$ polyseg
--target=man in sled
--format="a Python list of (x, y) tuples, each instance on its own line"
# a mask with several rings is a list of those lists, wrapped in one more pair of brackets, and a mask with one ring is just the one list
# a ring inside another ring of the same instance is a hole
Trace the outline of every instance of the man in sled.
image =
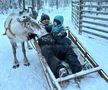
[(68, 63), (69, 66), (73, 74), (78, 72), (82, 70), (82, 67), (78, 59), (76, 54), (74, 52), (70, 44), (70, 42), (68, 42), (68, 39), (66, 39), (67, 34), (64, 29), (63, 24), (64, 19), (63, 16), (56, 16), (53, 21), (53, 25), (49, 25), (49, 24), (45, 26), (45, 29), (50, 33), (46, 35), (41, 37), (41, 38), (38, 39), (39, 45), (41, 49), (42, 54), (45, 58), (48, 64), (55, 76), (57, 78), (61, 76), (63, 77), (67, 75), (68, 75), (68, 73), (67, 69), (62, 63), (63, 61), (67, 63)]

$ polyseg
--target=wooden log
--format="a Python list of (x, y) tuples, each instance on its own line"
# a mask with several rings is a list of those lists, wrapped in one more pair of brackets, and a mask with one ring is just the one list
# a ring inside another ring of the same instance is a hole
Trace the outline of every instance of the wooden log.
[[(99, 6), (100, 5), (81, 5), (81, 7), (90, 7), (95, 8), (99, 7)], [(100, 7), (103, 8), (108, 8), (108, 6), (104, 5), (101, 5)], [(73, 5), (76, 6), (76, 4)]]
[(65, 77), (58, 78), (57, 80), (58, 82), (62, 82), (73, 79), (79, 77), (90, 74), (96, 72), (97, 72), (102, 69), (99, 67), (98, 67), (84, 71), (79, 72), (75, 74), (69, 75)]
[[(82, 0), (82, 2), (108, 2), (108, 0)], [(72, 3), (79, 3), (79, 1), (73, 0)]]
[(87, 13), (96, 14), (108, 15), (108, 12), (106, 12), (94, 11), (84, 10), (80, 11), (83, 13)]
[(88, 26), (82, 25), (82, 27), (87, 28), (92, 30), (99, 31), (104, 33), (108, 33), (108, 31), (106, 31), (102, 29), (92, 27)]
[(93, 22), (85, 20), (81, 20), (80, 22), (84, 23), (88, 23), (89, 24), (101, 26), (106, 27), (108, 27), (108, 25), (106, 24), (99, 23), (97, 22)]
[(95, 17), (93, 16), (82, 15), (82, 18), (86, 18), (93, 19), (101, 20), (108, 21), (108, 18)]
[(81, 0), (84, 2), (108, 2), (108, 0)]
[(81, 31), (92, 35), (93, 35), (103, 38), (108, 40), (108, 37), (106, 36), (101, 35), (91, 32), (84, 30)]

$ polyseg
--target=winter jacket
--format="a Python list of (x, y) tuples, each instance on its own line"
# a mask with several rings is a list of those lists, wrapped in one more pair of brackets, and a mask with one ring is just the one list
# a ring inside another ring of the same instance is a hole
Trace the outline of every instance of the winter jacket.
[(64, 20), (63, 16), (57, 16), (53, 19), (56, 20), (57, 20), (61, 23), (60, 24), (56, 26), (49, 24), (51, 25), (44, 26), (44, 27), (48, 33), (50, 33), (55, 41), (55, 44), (70, 45), (71, 44), (71, 40), (66, 37), (67, 35), (66, 31), (64, 29), (63, 25), (62, 25)]
[(49, 34), (51, 32), (52, 28), (53, 25), (51, 24), (46, 26), (45, 25), (45, 29)]
[(52, 28), (52, 23), (50, 21), (49, 25), (45, 25), (40, 21), (38, 21), (39, 25), (43, 28), (45, 28), (45, 29), (49, 34), (51, 32)]
[(54, 21), (57, 20), (61, 23), (60, 24), (56, 26), (53, 25), (52, 27), (52, 31), (53, 33), (57, 33), (61, 31), (62, 30), (64, 30), (63, 23), (64, 19), (63, 16), (58, 16), (60, 15), (56, 16), (55, 15)]
[(67, 37), (66, 38), (67, 34), (65, 30), (64, 31), (63, 23), (64, 19), (63, 16), (61, 16), (57, 15), (59, 16), (55, 16), (54, 20), (57, 21), (61, 22), (58, 24), (60, 25), (54, 26), (53, 24), (52, 28), (51, 33), (53, 37), (54, 38), (56, 43), (59, 44), (66, 45), (70, 45), (71, 41), (70, 43)]

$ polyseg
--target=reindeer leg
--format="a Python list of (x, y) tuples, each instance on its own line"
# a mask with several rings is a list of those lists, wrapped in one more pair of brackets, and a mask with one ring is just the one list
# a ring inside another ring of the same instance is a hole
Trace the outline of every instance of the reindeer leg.
[(17, 48), (17, 43), (14, 44), (15, 48)]
[(16, 56), (16, 43), (11, 43), (13, 51), (14, 59), (13, 69), (14, 68), (15, 68), (19, 67), (19, 63)]
[(6, 35), (7, 29), (4, 30), (6, 31), (2, 34), (5, 35)]
[(28, 50), (29, 49), (33, 49), (32, 48), (29, 43), (30, 42), (26, 41), (27, 45)]
[(22, 50), (24, 58), (24, 60), (23, 58), (24, 64), (25, 66), (29, 66), (30, 64), (28, 61), (27, 57), (26, 56), (26, 52), (24, 44), (24, 42), (21, 43), (22, 47)]

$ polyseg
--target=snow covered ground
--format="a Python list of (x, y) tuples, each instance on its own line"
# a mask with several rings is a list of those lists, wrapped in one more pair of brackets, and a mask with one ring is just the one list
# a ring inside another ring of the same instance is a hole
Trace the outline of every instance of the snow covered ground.
[[(28, 67), (27, 67), (23, 65), (21, 49), (19, 48), (17, 50), (17, 55), (20, 63), (20, 67), (16, 69), (14, 69), (12, 68), (13, 60), (12, 51), (10, 43), (7, 37), (2, 35), (4, 32), (4, 20), (6, 19), (7, 15), (0, 15), (0, 90), (49, 90), (48, 87), (44, 74), (42, 70), (41, 65), (38, 58), (37, 54), (38, 53), (33, 50), (27, 50), (27, 56), (30, 62), (30, 66)], [(103, 70), (104, 69), (107, 74), (108, 74), (108, 54), (108, 50), (107, 45), (108, 41), (96, 37), (90, 38), (88, 37), (91, 37), (85, 34), (81, 35), (78, 35), (77, 31), (74, 28), (71, 22), (71, 13), (70, 8), (62, 8), (58, 10), (45, 8), (47, 9), (44, 9), (39, 12), (39, 15), (42, 13), (46, 13), (50, 15), (52, 21), (55, 15), (63, 15), (65, 20), (64, 22), (64, 26), (69, 26), (71, 30), (72, 34), (73, 32), (75, 36), (76, 35), (79, 40), (85, 47), (93, 57)], [(81, 81), (81, 90), (108, 90), (108, 83), (107, 83), (101, 78), (96, 74), (94, 74), (87, 77), (86, 77), (82, 80)], [(63, 87), (64, 90), (79, 90), (76, 86), (76, 84), (72, 81), (73, 82), (69, 83), (68, 87), (66, 86)], [(19, 46), (20, 48), (20, 44), (18, 44), (18, 48)], [(39, 21), (40, 15), (38, 18)]]

